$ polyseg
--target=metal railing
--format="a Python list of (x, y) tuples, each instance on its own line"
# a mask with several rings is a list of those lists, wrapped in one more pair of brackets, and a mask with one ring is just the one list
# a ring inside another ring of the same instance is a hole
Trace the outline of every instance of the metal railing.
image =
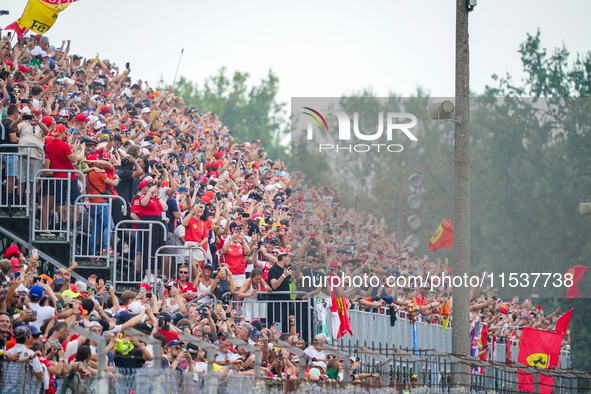
[[(407, 313), (403, 311), (392, 311), (397, 314), (394, 324), (388, 307), (373, 308), (366, 310), (361, 309), (356, 302), (348, 311), (353, 336), (346, 335), (338, 341), (339, 345), (350, 345), (354, 343), (375, 348), (397, 347), (402, 348), (413, 348), (413, 325)], [(417, 342), (420, 349), (432, 349), (444, 352), (451, 352), (451, 336), (452, 330), (449, 325), (445, 331), (442, 325), (426, 323), (421, 316), (415, 316), (415, 320)], [(314, 308), (326, 307), (326, 322), (319, 322), (316, 318), (317, 332), (326, 332), (329, 338), (336, 339), (336, 334), (332, 327), (338, 323), (333, 321), (334, 318), (330, 311), (330, 299), (315, 298)], [(316, 306), (320, 303), (324, 303), (324, 306)]]
[[(269, 328), (275, 324), (277, 331), (284, 333), (289, 333), (291, 328), (290, 323), (290, 316), (293, 316), (296, 331), (305, 341), (309, 341), (313, 338), (312, 325), (312, 309), (310, 306), (310, 298), (309, 293), (298, 291), (288, 292), (278, 291), (267, 293), (262, 293), (258, 295), (265, 298), (256, 300), (239, 300), (234, 298), (230, 300), (230, 305), (238, 311), (239, 316), (245, 315), (246, 322), (255, 319), (263, 320)], [(274, 296), (294, 296), (296, 299), (273, 299)], [(249, 313), (251, 318), (246, 317)]]
[[(124, 288), (135, 289), (135, 286), (141, 282), (154, 283), (157, 290), (159, 284), (163, 286), (161, 278), (157, 277), (160, 269), (153, 246), (158, 240), (154, 239), (155, 233), (155, 228), (163, 228), (163, 237), (162, 244), (166, 239), (166, 227), (162, 222), (156, 221), (128, 220), (123, 220), (115, 225), (114, 235), (118, 241), (114, 244), (114, 249), (112, 275), (112, 281), (118, 292)], [(139, 228), (132, 228), (135, 226)]]
[[(127, 205), (122, 197), (115, 195), (106, 195), (82, 194), (76, 200), (74, 206), (74, 217), (80, 218), (79, 225), (74, 226), (72, 238), (71, 261), (84, 262), (80, 265), (96, 265), (110, 267), (114, 259), (114, 253), (112, 253), (114, 239), (113, 235), (114, 226), (111, 214), (114, 200), (121, 201), (123, 214), (127, 215)], [(89, 198), (102, 198), (106, 202), (98, 203), (93, 203), (89, 202)]]
[[(39, 204), (41, 217), (37, 224), (37, 209), (32, 209), (30, 232), (32, 242), (40, 240), (47, 242), (57, 241), (62, 242), (69, 242), (72, 238), (72, 228), (76, 223), (77, 219), (73, 214), (73, 210), (74, 206), (71, 198), (74, 194), (72, 189), (71, 182), (77, 181), (80, 193), (84, 193), (85, 189), (85, 183), (78, 181), (84, 179), (82, 172), (77, 170), (52, 170), (47, 169), (38, 171), (34, 176), (33, 181), (33, 205), (35, 208)], [(45, 177), (44, 174), (52, 173), (57, 172), (68, 174), (66, 178)], [(77, 175), (74, 180), (71, 179), (72, 174)], [(38, 193), (42, 200), (39, 201)]]
[(0, 152), (0, 162), (5, 170), (0, 172), (0, 185), (2, 189), (0, 201), (0, 210), (7, 211), (9, 216), (29, 216), (32, 207), (31, 202), (32, 181), (35, 174), (30, 174), (31, 166), (31, 160), (38, 160), (31, 158), (31, 150), (35, 149), (39, 151), (42, 157), (41, 162), (42, 166), (45, 162), (45, 153), (42, 147), (35, 145), (0, 144), (0, 148), (19, 148), (18, 152)]
[[(160, 268), (160, 274), (165, 282), (175, 277), (179, 266), (186, 263), (189, 267), (189, 280), (187, 281), (193, 282), (193, 256), (200, 252), (206, 254), (204, 248), (197, 246), (191, 247), (175, 245), (163, 245), (156, 251), (155, 255), (156, 261), (162, 261), (162, 264)], [(156, 278), (154, 278), (153, 284), (156, 285)]]

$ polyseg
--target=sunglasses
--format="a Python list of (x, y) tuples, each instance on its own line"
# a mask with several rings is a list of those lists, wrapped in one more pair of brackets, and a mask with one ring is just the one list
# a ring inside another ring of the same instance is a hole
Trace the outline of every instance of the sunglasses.
[(189, 271), (179, 271), (179, 274), (189, 274)]

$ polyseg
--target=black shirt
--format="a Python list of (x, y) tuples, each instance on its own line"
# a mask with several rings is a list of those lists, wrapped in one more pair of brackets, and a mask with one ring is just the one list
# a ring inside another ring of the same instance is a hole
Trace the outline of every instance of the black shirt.
[[(280, 267), (276, 262), (269, 270), (268, 275), (268, 283), (275, 291), (290, 292), (290, 285), (291, 275), (284, 278), (280, 285), (277, 287), (273, 286), (271, 280), (275, 279), (279, 280), (284, 272), (284, 268)], [(274, 295), (272, 291), (269, 295), (269, 299), (282, 300), (290, 300), (290, 294), (284, 294)]]
[[(7, 118), (2, 123), (0, 127), (0, 144), (4, 145), (7, 144), (16, 145), (18, 144), (13, 144), (10, 140), (10, 134), (15, 133), (17, 131), (9, 129), (13, 121)], [(11, 148), (13, 147), (2, 147), (0, 150), (2, 152), (11, 152), (15, 153), (19, 151), (17, 147)]]
[(305, 268), (302, 272), (303, 277), (298, 282), (298, 291), (301, 291), (309, 293), (315, 290), (319, 287), (323, 287), (324, 279), (326, 275), (324, 268), (322, 268), (316, 272), (311, 268)]
[(128, 353), (128, 354), (124, 355), (118, 352), (115, 354), (114, 359), (115, 366), (119, 368), (142, 368), (146, 361), (143, 358), (143, 352), (140, 348), (135, 348)]
[(134, 195), (133, 191), (134, 187), (133, 176), (133, 170), (119, 168), (116, 172), (120, 179), (119, 184), (115, 188), (117, 194), (123, 198), (126, 202), (131, 203)]

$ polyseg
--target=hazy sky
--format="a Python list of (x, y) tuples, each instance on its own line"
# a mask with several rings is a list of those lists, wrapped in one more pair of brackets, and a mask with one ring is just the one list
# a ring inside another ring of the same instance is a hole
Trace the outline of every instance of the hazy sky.
[[(64, 11), (47, 35), (54, 44), (71, 37), (73, 53), (91, 57), (98, 51), (101, 56), (122, 65), (129, 61), (132, 67), (132, 77), (148, 80), (153, 87), (162, 76), (167, 83), (172, 82), (181, 50), (185, 49), (179, 74), (199, 83), (225, 65), (229, 71), (240, 70), (250, 73), (252, 81), (258, 81), (272, 69), (280, 79), (280, 100), (287, 101), (293, 96), (338, 96), (370, 86), (381, 95), (391, 91), (404, 95), (412, 94), (420, 86), (430, 91), (432, 96), (454, 96), (455, 0), (424, 0), (418, 1), (384, 0), (358, 1), (221, 1), (211, 2), (180, 0), (161, 1), (147, 0), (80, 0)], [(528, 33), (533, 33), (540, 27), (544, 46), (551, 48), (564, 44), (574, 53), (591, 50), (591, 24), (587, 21), (591, 11), (591, 0), (552, 1), (548, 0), (479, 0), (476, 9), (470, 16), (471, 89), (481, 93), (493, 73), (521, 76), (521, 66), (517, 49)], [(10, 16), (3, 16), (0, 25), (4, 27), (20, 16), (26, 0), (3, 0), (2, 7), (10, 11)]]

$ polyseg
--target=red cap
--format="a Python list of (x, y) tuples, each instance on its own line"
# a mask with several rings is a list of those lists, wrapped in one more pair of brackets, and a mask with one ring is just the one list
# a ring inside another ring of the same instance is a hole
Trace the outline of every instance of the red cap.
[(147, 176), (139, 183), (139, 189), (141, 189), (145, 188), (147, 183), (149, 182), (153, 182), (155, 180), (151, 177)]
[(31, 69), (26, 67), (22, 65), (18, 67), (21, 72), (30, 72), (31, 70)]
[(290, 250), (286, 248), (283, 248), (279, 250), (278, 254), (281, 255), (291, 255)]
[(211, 200), (209, 196), (205, 196), (205, 195), (200, 199), (206, 204), (210, 204), (211, 202)]
[(41, 120), (41, 122), (47, 126), (47, 127), (51, 127), (52, 123), (53, 125), (54, 119), (50, 116), (44, 116)]
[(70, 283), (70, 290), (74, 292), (74, 293), (78, 293), (77, 289), (76, 284), (72, 283)]
[(56, 136), (62, 133), (67, 131), (66, 127), (62, 124), (58, 124), (54, 129), (54, 136)]
[(13, 257), (13, 258), (10, 259), (11, 264), (12, 268), (19, 268), (20, 264), (18, 259)]
[(141, 288), (147, 289), (145, 290), (148, 292), (152, 291), (151, 290), (151, 288), (149, 284), (145, 283), (141, 283), (141, 284), (136, 286), (136, 290), (137, 289), (139, 290)]
[(161, 183), (161, 187), (169, 187), (169, 181), (164, 181)]
[(6, 249), (4, 256), (5, 257), (7, 258), (12, 256), (18, 258), (20, 255), (21, 254), (19, 249), (18, 246), (14, 245), (13, 245)]
[(221, 151), (218, 151), (214, 153), (214, 157), (217, 159), (218, 159), (223, 156), (225, 152)]
[(14, 63), (10, 61), (5, 61), (5, 64), (10, 67), (12, 67), (10, 68), (14, 67)]
[(88, 155), (86, 158), (86, 160), (90, 161), (94, 161), (98, 160), (98, 156), (96, 155)]
[(75, 121), (78, 122), (88, 122), (90, 119), (83, 114), (79, 114), (75, 116)]
[(332, 261), (330, 265), (330, 267), (337, 267), (338, 265), (338, 263), (336, 259)]
[(207, 196), (210, 198), (213, 198), (215, 195), (216, 194), (211, 191), (207, 191), (202, 195)]

